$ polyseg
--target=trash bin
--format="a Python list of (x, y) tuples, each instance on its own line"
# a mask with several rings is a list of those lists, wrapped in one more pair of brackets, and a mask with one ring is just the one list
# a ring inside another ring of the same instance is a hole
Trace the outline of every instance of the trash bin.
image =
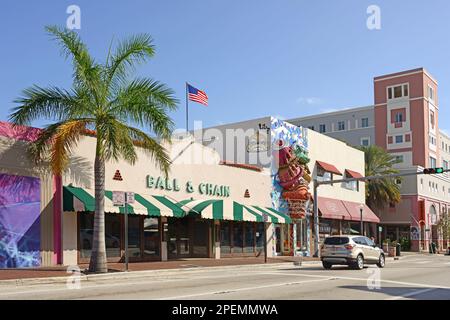
[(431, 244), (432, 248), (432, 253), (435, 254), (437, 253), (437, 247), (436, 243), (432, 242)]
[(396, 245), (396, 256), (400, 256), (401, 254), (401, 245), (402, 244), (398, 243)]

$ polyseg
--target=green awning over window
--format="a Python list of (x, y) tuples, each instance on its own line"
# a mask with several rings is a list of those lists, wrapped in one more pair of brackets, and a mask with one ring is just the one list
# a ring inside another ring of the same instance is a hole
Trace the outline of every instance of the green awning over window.
[[(191, 199), (178, 202), (172, 200), (164, 196), (148, 195), (135, 193), (135, 203), (127, 205), (127, 213), (134, 214), (152, 216), (183, 217), (189, 214), (197, 214), (206, 219), (245, 221), (283, 223), (292, 223), (289, 216), (271, 208), (252, 205), (246, 205), (227, 199), (209, 199), (195, 200)], [(94, 190), (90, 189), (67, 186), (63, 188), (63, 210), (66, 212), (90, 212), (95, 211), (95, 201)], [(105, 190), (105, 212), (112, 213), (124, 213), (124, 207), (114, 206), (112, 200), (112, 191)]]
[[(135, 193), (135, 203), (127, 205), (127, 213), (133, 214), (155, 216), (182, 217), (186, 215), (185, 210), (175, 202), (163, 196), (154, 196), (139, 194)], [(63, 210), (69, 212), (95, 211), (95, 201), (94, 190), (68, 186), (63, 188)], [(105, 212), (114, 213), (124, 213), (126, 208), (122, 207), (114, 206), (112, 200), (112, 191), (105, 190)]]
[(231, 220), (240, 221), (268, 222), (277, 223), (291, 223), (291, 220), (289, 216), (271, 208), (252, 205), (246, 205), (230, 200), (194, 200), (184, 200), (178, 203), (182, 206), (191, 214), (199, 214), (202, 218), (209, 219)]

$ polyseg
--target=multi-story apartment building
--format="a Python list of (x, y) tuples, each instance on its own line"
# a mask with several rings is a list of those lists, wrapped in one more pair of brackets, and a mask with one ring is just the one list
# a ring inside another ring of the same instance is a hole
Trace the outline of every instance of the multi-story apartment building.
[[(438, 83), (424, 68), (411, 70), (380, 76), (374, 78), (374, 105), (288, 120), (289, 122), (299, 126), (304, 126), (347, 143), (354, 146), (376, 144), (398, 158), (400, 162), (397, 166), (401, 172), (420, 172), (425, 167), (449, 167), (450, 157), (450, 138), (439, 127), (439, 114)], [(441, 235), (437, 225), (442, 216), (450, 212), (450, 175), (422, 175), (405, 178), (397, 181), (401, 186), (402, 201), (396, 205), (391, 205), (378, 212), (383, 228), (383, 237), (391, 239), (410, 238), (413, 250), (426, 250), (431, 240), (443, 246)]]

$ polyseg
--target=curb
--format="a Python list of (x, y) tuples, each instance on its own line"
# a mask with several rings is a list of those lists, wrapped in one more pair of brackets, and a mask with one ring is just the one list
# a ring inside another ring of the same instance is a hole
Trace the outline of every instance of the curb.
[[(166, 269), (146, 270), (123, 272), (125, 271), (102, 274), (79, 274), (79, 281), (113, 280), (115, 279), (119, 280), (134, 279), (136, 278), (152, 276), (154, 277), (174, 274), (185, 273), (207, 269), (212, 270), (242, 269), (248, 267), (260, 269), (269, 267), (286, 266), (286, 264), (293, 264), (292, 260), (286, 262), (262, 264), (252, 264), (223, 266), (214, 266), (183, 268)], [(66, 283), (72, 279), (73, 275), (69, 276), (50, 277), (34, 278), (0, 280), (0, 287), (5, 286), (14, 286), (18, 287), (21, 286), (34, 285), (49, 284)], [(302, 265), (312, 265), (319, 264), (321, 261), (304, 261)]]

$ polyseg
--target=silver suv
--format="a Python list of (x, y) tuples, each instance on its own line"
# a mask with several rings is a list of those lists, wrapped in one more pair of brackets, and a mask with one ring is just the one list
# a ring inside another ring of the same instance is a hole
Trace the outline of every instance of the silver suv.
[(329, 269), (334, 265), (347, 265), (359, 270), (363, 269), (364, 264), (377, 264), (378, 267), (383, 268), (385, 265), (385, 255), (382, 249), (378, 248), (371, 239), (364, 236), (358, 236), (342, 235), (340, 236), (332, 236), (325, 238), (323, 245), (321, 247), (321, 260), (324, 268)]

